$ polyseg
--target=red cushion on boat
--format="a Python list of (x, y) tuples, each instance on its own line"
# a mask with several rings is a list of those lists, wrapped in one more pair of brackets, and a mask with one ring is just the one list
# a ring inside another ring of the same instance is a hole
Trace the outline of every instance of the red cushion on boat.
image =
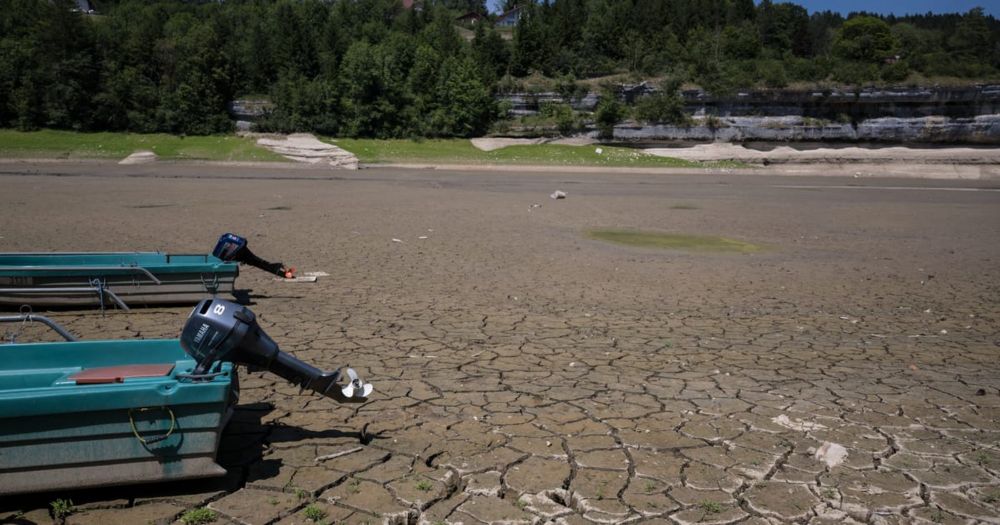
[(160, 364), (126, 365), (85, 369), (69, 376), (69, 379), (73, 380), (78, 384), (94, 384), (117, 383), (123, 382), (127, 378), (167, 376), (174, 369), (174, 363)]

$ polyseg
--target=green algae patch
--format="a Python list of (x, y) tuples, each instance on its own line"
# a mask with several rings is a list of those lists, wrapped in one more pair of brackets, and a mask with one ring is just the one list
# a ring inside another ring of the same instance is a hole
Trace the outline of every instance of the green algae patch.
[(653, 248), (688, 251), (707, 252), (751, 253), (761, 251), (762, 247), (750, 243), (722, 237), (673, 234), (627, 230), (599, 230), (587, 231), (588, 238), (634, 247)]

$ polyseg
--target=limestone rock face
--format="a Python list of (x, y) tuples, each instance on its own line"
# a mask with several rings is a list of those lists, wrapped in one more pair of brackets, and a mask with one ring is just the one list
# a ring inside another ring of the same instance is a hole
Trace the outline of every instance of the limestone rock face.
[(651, 124), (647, 125), (620, 125), (615, 127), (614, 138), (624, 140), (677, 140), (731, 142), (748, 141), (771, 141), (904, 142), (949, 143), (964, 142), (986, 144), (1000, 143), (1000, 113), (966, 118), (954, 118), (939, 116), (904, 118), (889, 117), (864, 120), (856, 124), (817, 120), (796, 116), (769, 117), (743, 116), (708, 118), (695, 118), (692, 125)]

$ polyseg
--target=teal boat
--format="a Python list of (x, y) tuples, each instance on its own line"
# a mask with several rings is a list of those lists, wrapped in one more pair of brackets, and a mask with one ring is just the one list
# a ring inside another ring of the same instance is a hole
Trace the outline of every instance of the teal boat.
[[(177, 339), (155, 340), (75, 341), (0, 345), (0, 495), (218, 476), (226, 473), (215, 461), (221, 433), (237, 397), (237, 374), (232, 362), (220, 362), (208, 373), (192, 374), (198, 363), (183, 350)], [(32, 320), (50, 323), (47, 319), (32, 315)], [(72, 336), (59, 327), (60, 334), (71, 340)]]
[(157, 252), (84, 252), (80, 253), (0, 253), (0, 305), (63, 306), (97, 306), (115, 305), (124, 309), (137, 305), (193, 303), (209, 295), (232, 293), (238, 272), (238, 263), (224, 261), (212, 255), (202, 254), (168, 254)]
[(0, 345), (0, 497), (13, 494), (219, 476), (226, 473), (215, 461), (222, 431), (238, 399), (237, 364), (273, 373), (301, 387), (342, 403), (366, 403), (374, 387), (360, 379), (352, 368), (322, 371), (283, 352), (258, 324), (254, 313), (242, 305), (218, 299), (204, 299), (191, 312), (178, 339), (78, 341), (67, 330), (48, 318), (28, 313), (0, 316), (0, 323), (43, 323), (67, 340), (53, 343), (15, 343), (18, 330), (11, 338), (12, 344)]

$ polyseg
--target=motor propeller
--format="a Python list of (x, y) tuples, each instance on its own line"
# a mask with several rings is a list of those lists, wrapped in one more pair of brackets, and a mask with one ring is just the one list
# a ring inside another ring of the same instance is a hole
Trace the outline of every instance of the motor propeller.
[(225, 233), (219, 239), (212, 253), (216, 257), (224, 261), (234, 261), (256, 267), (284, 278), (295, 278), (295, 267), (285, 268), (281, 262), (271, 263), (257, 256), (249, 249), (247, 241), (244, 237), (231, 233)]
[(353, 369), (347, 367), (343, 374), (340, 369), (330, 372), (320, 370), (281, 351), (278, 346), (260, 327), (253, 312), (241, 305), (232, 302), (216, 299), (205, 299), (199, 303), (191, 313), (181, 332), (180, 345), (197, 363), (193, 376), (209, 373), (215, 362), (227, 361), (267, 370), (305, 389), (311, 390), (342, 403), (361, 403), (366, 401), (373, 391), (373, 386), (359, 378)]

